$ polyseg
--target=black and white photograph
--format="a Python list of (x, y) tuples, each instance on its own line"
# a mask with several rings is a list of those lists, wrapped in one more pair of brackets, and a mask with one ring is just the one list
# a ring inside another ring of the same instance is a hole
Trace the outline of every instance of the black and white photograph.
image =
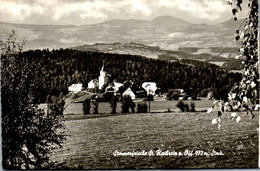
[(83, 170), (148, 169), (210, 169), (259, 168), (259, 83), (258, 0), (0, 0), (0, 46), (1, 68), (1, 168), (5, 170)]

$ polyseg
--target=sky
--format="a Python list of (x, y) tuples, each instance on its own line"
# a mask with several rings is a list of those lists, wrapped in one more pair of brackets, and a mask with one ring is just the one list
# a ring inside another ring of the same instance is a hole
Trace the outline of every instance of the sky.
[[(30, 24), (71, 25), (79, 25), (92, 24), (114, 19), (132, 19), (151, 20), (159, 16), (168, 15), (182, 19), (195, 24), (216, 24), (231, 19), (232, 15), (231, 6), (227, 5), (227, 0), (0, 0), (0, 21), (12, 23)], [(239, 14), (238, 18), (244, 18), (247, 12), (245, 7), (244, 10)]]

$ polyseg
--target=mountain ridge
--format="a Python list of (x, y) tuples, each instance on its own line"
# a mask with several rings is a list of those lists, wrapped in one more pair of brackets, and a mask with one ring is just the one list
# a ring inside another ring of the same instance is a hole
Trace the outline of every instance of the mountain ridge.
[[(197, 24), (193, 24), (179, 18), (167, 15), (169, 16), (159, 16), (149, 21), (147, 20), (130, 19), (126, 20), (122, 19), (114, 19), (95, 24), (87, 25), (44, 25), (20, 24), (0, 22), (0, 34), (2, 37), (6, 37), (10, 34), (11, 30), (15, 30), (19, 39), (25, 39), (27, 43), (25, 49), (58, 48), (65, 48), (87, 44), (120, 42), (124, 43), (129, 42), (136, 42), (151, 46), (158, 46), (164, 49), (168, 49), (172, 50), (181, 47), (188, 47), (192, 46), (196, 47), (225, 46), (231, 47), (237, 45), (233, 42), (235, 30), (239, 27), (241, 22), (224, 21), (224, 22), (214, 25)], [(46, 42), (50, 42), (50, 46), (46, 46)], [(40, 40), (44, 40), (42, 46)], [(37, 42), (37, 44), (33, 44), (33, 42)]]

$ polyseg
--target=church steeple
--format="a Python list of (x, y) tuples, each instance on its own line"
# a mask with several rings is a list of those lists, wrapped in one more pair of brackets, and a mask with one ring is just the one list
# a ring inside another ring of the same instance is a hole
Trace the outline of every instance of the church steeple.
[(103, 64), (100, 72), (104, 72), (104, 61), (103, 59)]
[(102, 67), (100, 71), (100, 76), (105, 77), (106, 77), (106, 72), (104, 70), (104, 60), (103, 63)]
[(104, 60), (103, 63), (102, 67), (100, 71), (99, 82), (99, 89), (101, 89), (104, 84), (108, 83), (108, 78), (106, 72), (105, 70), (104, 72)]

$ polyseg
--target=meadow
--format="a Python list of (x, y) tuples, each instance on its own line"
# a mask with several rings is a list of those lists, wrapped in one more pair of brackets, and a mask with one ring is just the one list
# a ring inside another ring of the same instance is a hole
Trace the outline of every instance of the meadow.
[[(176, 106), (178, 102), (179, 101), (166, 101), (164, 98), (160, 97), (156, 97), (155, 100), (150, 102), (150, 111), (153, 112), (165, 112), (169, 110), (170, 111), (179, 111), (179, 110)], [(82, 103), (69, 103), (64, 112), (65, 115), (71, 114), (74, 115), (82, 115), (83, 113), (82, 107)], [(196, 107), (195, 107), (197, 111), (207, 110), (209, 108), (213, 106), (214, 100), (209, 100), (206, 98), (201, 98), (201, 100), (192, 101), (195, 103)], [(98, 109), (100, 114), (106, 114), (111, 113), (111, 108), (109, 103), (107, 102), (100, 102), (99, 105)], [(117, 110), (116, 108), (117, 113), (120, 113), (122, 111), (121, 106), (121, 102), (118, 102), (117, 105)], [(136, 108), (138, 103), (142, 103), (144, 101), (141, 99), (136, 99), (138, 100), (134, 100), (134, 101), (136, 105)], [(192, 100), (187, 100), (183, 102), (186, 103), (190, 103), (191, 101)], [(147, 101), (144, 102), (149, 106), (149, 102)]]
[[(218, 132), (217, 125), (211, 125), (211, 120), (217, 116), (216, 112), (209, 113), (203, 112), (184, 113), (178, 112), (173, 112), (169, 113), (152, 113), (140, 114), (140, 113), (121, 115), (89, 119), (65, 120), (67, 140), (62, 148), (58, 150), (52, 155), (52, 159), (60, 164), (60, 168), (79, 169), (138, 169), (171, 168), (245, 168), (258, 166), (258, 133), (256, 129), (259, 122), (258, 112), (254, 112), (256, 116), (253, 120), (244, 112), (239, 113), (242, 119), (237, 123), (230, 119), (230, 112), (224, 113), (222, 119), (222, 130)], [(131, 156), (129, 152), (142, 152), (143, 155), (135, 155)], [(167, 151), (173, 154), (178, 153), (178, 155), (167, 155)], [(159, 151), (164, 152), (164, 156), (159, 155)], [(152, 152), (154, 155), (147, 155), (146, 152)]]

